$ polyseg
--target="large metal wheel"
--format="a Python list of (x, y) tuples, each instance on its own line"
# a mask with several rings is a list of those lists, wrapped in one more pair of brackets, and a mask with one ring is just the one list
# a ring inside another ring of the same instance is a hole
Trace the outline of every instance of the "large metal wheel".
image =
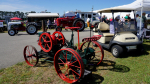
[(35, 49), (36, 48), (30, 45), (26, 45), (28, 46), (25, 46), (23, 54), (24, 54), (24, 58), (27, 64), (31, 66), (36, 66), (39, 60), (37, 50)]
[(74, 21), (73, 26), (76, 27), (80, 27), (79, 31), (83, 31), (85, 27), (85, 22), (83, 20), (79, 19), (78, 19)]
[[(95, 41), (93, 41), (89, 44), (89, 48), (92, 48), (94, 51), (93, 55), (88, 58), (88, 62), (93, 65), (99, 65), (102, 61), (104, 57), (104, 53), (103, 49), (99, 43)], [(85, 50), (87, 47), (89, 42), (84, 42), (80, 45), (82, 46), (78, 49), (83, 51), (81, 52), (85, 52)], [(88, 51), (89, 51), (89, 50), (88, 49)]]
[(83, 62), (81, 58), (77, 52), (72, 49), (68, 48), (63, 48), (65, 49), (59, 49), (61, 50), (57, 51), (54, 57), (54, 66), (57, 73), (61, 79), (69, 83), (75, 83), (77, 81), (83, 76), (84, 72), (84, 67)]
[(16, 34), (15, 30), (11, 29), (8, 31), (8, 33), (10, 36), (14, 36)]
[(64, 36), (61, 32), (57, 31), (56, 31), (52, 34), (56, 36), (57, 42), (59, 45), (60, 43), (60, 47), (64, 46), (65, 42), (65, 40)]
[(37, 29), (35, 25), (28, 25), (26, 29), (26, 32), (31, 35), (36, 34), (37, 33)]
[(53, 44), (52, 43), (52, 38), (51, 40), (50, 34), (46, 33), (42, 33), (40, 36), (39, 40), (39, 44), (41, 48), (44, 52), (50, 52), (52, 48)]

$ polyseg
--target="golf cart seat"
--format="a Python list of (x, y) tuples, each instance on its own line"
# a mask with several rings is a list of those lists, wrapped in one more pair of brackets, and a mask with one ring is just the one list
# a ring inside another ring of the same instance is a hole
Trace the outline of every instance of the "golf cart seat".
[[(110, 27), (109, 29), (109, 25), (103, 22), (100, 22), (98, 26), (97, 31), (98, 31), (98, 28), (101, 32), (101, 36), (102, 35), (101, 39), (98, 40), (101, 40), (102, 43), (110, 42), (110, 41), (114, 35), (114, 34), (109, 33)], [(99, 33), (98, 32), (96, 33), (95, 31), (94, 35), (99, 35)]]

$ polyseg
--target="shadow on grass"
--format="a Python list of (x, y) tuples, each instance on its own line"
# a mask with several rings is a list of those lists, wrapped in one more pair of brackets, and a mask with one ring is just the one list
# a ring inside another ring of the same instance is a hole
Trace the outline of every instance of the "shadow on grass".
[(103, 82), (104, 78), (101, 76), (96, 74), (92, 74), (92, 75), (87, 77), (80, 80), (75, 83), (72, 84), (99, 84)]
[(35, 66), (38, 67), (50, 67), (55, 65), (51, 62), (45, 61), (39, 61), (37, 65)]
[[(131, 71), (130, 70), (130, 68), (126, 66), (122, 65), (120, 65), (116, 64), (116, 62), (109, 60), (103, 60), (102, 63), (101, 62), (99, 66), (88, 66), (88, 68), (85, 68), (91, 71), (104, 70), (108, 70), (116, 72), (122, 72), (123, 73)], [(97, 70), (96, 67), (99, 67)]]

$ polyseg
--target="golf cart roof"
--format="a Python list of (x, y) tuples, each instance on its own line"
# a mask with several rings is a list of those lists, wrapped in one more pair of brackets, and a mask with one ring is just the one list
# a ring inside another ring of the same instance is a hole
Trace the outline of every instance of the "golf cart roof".
[(134, 10), (133, 8), (121, 7), (118, 6), (118, 7), (107, 8), (96, 11), (99, 13), (112, 13), (112, 11), (115, 12), (130, 12)]
[(30, 13), (26, 16), (29, 17), (59, 17), (59, 14), (57, 13)]

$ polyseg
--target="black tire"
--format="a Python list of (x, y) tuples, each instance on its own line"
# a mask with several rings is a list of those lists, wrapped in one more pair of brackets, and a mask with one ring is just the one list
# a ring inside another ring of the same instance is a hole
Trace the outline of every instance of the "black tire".
[(16, 34), (15, 30), (11, 29), (8, 31), (8, 33), (10, 36), (14, 36)]
[(18, 31), (16, 29), (15, 34), (18, 34)]
[(31, 35), (33, 35), (37, 33), (37, 29), (35, 25), (31, 24), (29, 24), (26, 29), (26, 32)]
[(140, 54), (144, 53), (144, 48), (142, 44), (141, 45), (137, 45), (137, 50), (136, 50), (138, 54)]
[(79, 29), (79, 31), (83, 31), (85, 28), (85, 22), (84, 21), (80, 19), (76, 19), (73, 23), (73, 27), (80, 27), (76, 25), (79, 25), (76, 23), (81, 22), (82, 24), (82, 28)]
[(118, 45), (114, 45), (113, 47), (112, 45), (111, 51), (112, 55), (117, 58), (121, 56), (122, 54), (123, 56), (123, 48), (122, 47)]
[(58, 26), (56, 27), (56, 31), (60, 31), (61, 33), (62, 29), (62, 28)]

